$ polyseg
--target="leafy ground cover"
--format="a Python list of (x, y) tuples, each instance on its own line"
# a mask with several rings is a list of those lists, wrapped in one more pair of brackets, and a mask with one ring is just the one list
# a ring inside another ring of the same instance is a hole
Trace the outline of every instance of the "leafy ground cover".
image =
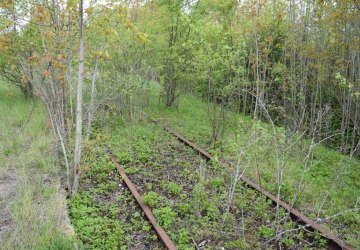
[[(144, 201), (148, 203), (160, 223), (169, 234), (179, 249), (194, 249), (195, 244), (200, 245), (205, 249), (219, 249), (223, 247), (227, 249), (252, 249), (261, 246), (275, 234), (273, 208), (258, 193), (238, 185), (235, 188), (235, 194), (231, 199), (229, 196), (231, 187), (234, 183), (229, 174), (216, 164), (209, 164), (200, 156), (171, 136), (164, 134), (161, 128), (148, 126), (138, 129), (130, 129), (127, 135), (132, 137), (131, 148), (121, 148), (117, 135), (114, 139), (113, 147), (120, 146), (117, 156), (120, 162), (125, 166), (125, 170), (131, 173), (131, 178), (143, 196)], [(269, 242), (268, 246), (280, 245), (289, 247), (300, 246), (307, 241), (302, 241), (306, 237), (303, 233), (285, 236), (281, 242)], [(281, 226), (290, 228), (295, 227), (290, 221)], [(321, 247), (320, 242), (316, 242), (317, 246)]]
[[(194, 249), (195, 245), (202, 249), (251, 249), (259, 247), (273, 247), (302, 248), (306, 249), (310, 246), (322, 249), (323, 242), (318, 235), (312, 235), (302, 230), (282, 236), (280, 241), (271, 239), (276, 235), (274, 207), (255, 191), (243, 187), (241, 183), (234, 184), (234, 180), (230, 174), (231, 169), (222, 169), (216, 162), (208, 163), (195, 152), (164, 132), (162, 128), (146, 122), (136, 124), (117, 121), (115, 126), (102, 133), (86, 147), (85, 162), (90, 165), (85, 167), (81, 193), (70, 201), (70, 213), (75, 229), (87, 249), (161, 249), (162, 245), (157, 239), (152, 230), (117, 174), (104, 147), (99, 147), (101, 140), (106, 140), (113, 153), (141, 194), (143, 199), (152, 209), (159, 223), (166, 231), (179, 249)], [(296, 226), (289, 220), (285, 220), (280, 226), (284, 229), (291, 229)], [(230, 199), (231, 187), (234, 187), (234, 194)]]
[(161, 242), (159, 242), (155, 233), (152, 229), (149, 222), (146, 220), (142, 211), (137, 205), (136, 201), (119, 176), (113, 165), (109, 160), (109, 155), (103, 141), (108, 139), (101, 137), (85, 144), (84, 153), (83, 157), (86, 164), (82, 166), (83, 177), (81, 184), (81, 191), (69, 201), (70, 216), (78, 237), (82, 243), (81, 249), (102, 249), (106, 250), (113, 249), (163, 249)]

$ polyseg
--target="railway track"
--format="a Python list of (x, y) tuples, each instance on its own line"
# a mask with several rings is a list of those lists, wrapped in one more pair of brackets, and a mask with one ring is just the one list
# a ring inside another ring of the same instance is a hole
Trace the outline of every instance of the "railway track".
[[(279, 203), (280, 206), (290, 213), (291, 219), (297, 223), (306, 226), (306, 228), (312, 231), (317, 231), (321, 233), (322, 237), (326, 240), (328, 249), (335, 250), (342, 249), (351, 250), (355, 249), (350, 246), (343, 240), (331, 232), (319, 225), (314, 221), (308, 218), (304, 215), (283, 201), (277, 199), (277, 197), (264, 189), (259, 185), (244, 177), (241, 177), (241, 179), (246, 185), (262, 194), (272, 201), (275, 204)], [(169, 127), (165, 127), (165, 130), (176, 137), (182, 142), (194, 149), (204, 157), (210, 161), (213, 157), (201, 147), (190, 141), (184, 136)], [(227, 162), (222, 161), (223, 165)]]
[[(277, 204), (288, 212), (292, 221), (298, 224), (303, 228), (312, 232), (319, 232), (321, 236), (326, 242), (327, 249), (334, 250), (340, 249), (353, 250), (354, 248), (349, 245), (343, 240), (328, 230), (324, 228), (316, 222), (310, 219), (283, 201), (276, 198), (276, 196), (265, 190), (259, 185), (244, 177), (240, 179), (246, 186), (258, 192), (270, 200), (275, 205)], [(115, 158), (111, 155), (111, 160), (127, 186), (143, 211), (154, 229), (166, 248), (170, 250), (175, 250), (177, 248), (165, 231), (157, 222), (149, 207), (143, 202), (139, 193), (126, 174), (124, 170), (119, 163), (116, 162)], [(213, 159), (213, 156), (204, 149), (189, 140), (178, 132), (169, 127), (164, 127), (165, 131), (172, 135), (187, 146), (193, 149), (207, 160)], [(227, 164), (225, 161), (221, 160), (221, 164)], [(156, 120), (152, 121), (157, 124)]]
[(158, 235), (168, 250), (177, 250), (177, 248), (165, 231), (157, 222), (155, 217), (151, 211), (151, 209), (143, 202), (139, 193), (129, 178), (126, 174), (124, 169), (118, 164), (113, 156), (111, 156), (111, 160), (114, 164), (117, 170), (121, 176), (126, 185), (129, 189), (139, 205), (145, 214), (147, 218)]

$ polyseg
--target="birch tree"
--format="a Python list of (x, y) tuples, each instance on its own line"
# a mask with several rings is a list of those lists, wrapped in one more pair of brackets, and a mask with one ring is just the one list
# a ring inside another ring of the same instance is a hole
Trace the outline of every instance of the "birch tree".
[(76, 106), (76, 133), (74, 153), (74, 163), (73, 167), (74, 173), (74, 178), (72, 190), (72, 195), (76, 194), (78, 190), (80, 177), (79, 167), (80, 167), (81, 156), (82, 136), (82, 103), (83, 93), (82, 95), (83, 87), (83, 83), (84, 61), (84, 53), (85, 55), (84, 46), (84, 34), (83, 11), (83, 0), (80, 0), (79, 7), (79, 28), (80, 32), (79, 43), (80, 44), (79, 57), (78, 80)]

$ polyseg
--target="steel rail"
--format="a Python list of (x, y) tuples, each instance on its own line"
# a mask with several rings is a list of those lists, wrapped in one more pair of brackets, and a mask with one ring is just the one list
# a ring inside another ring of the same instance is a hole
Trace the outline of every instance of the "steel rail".
[[(269, 199), (276, 205), (277, 203), (287, 211), (288, 211), (292, 220), (298, 224), (305, 225), (308, 230), (320, 232), (323, 238), (326, 240), (328, 249), (333, 250), (343, 249), (350, 250), (354, 250), (354, 248), (346, 243), (345, 241), (333, 233), (327, 230), (320, 225), (316, 222), (308, 218), (297, 210), (280, 199), (278, 201), (277, 197), (261, 187), (261, 186), (255, 183), (248, 178), (242, 177), (241, 180), (248, 186), (264, 195)], [(213, 159), (213, 156), (206, 151), (206, 150), (192, 142), (178, 132), (169, 127), (164, 127), (165, 130), (176, 137), (182, 142), (194, 149), (204, 157), (209, 160)], [(220, 162), (224, 164), (229, 164), (221, 159)], [(153, 119), (153, 122), (157, 124), (157, 121)]]
[(147, 218), (162, 241), (168, 250), (177, 250), (177, 248), (175, 245), (166, 233), (164, 229), (158, 224), (155, 217), (152, 213), (150, 208), (143, 202), (139, 193), (136, 188), (130, 180), (126, 174), (124, 170), (120, 165), (121, 164), (117, 163), (115, 157), (111, 156), (110, 158), (127, 186), (136, 200), (138, 204), (144, 212)]

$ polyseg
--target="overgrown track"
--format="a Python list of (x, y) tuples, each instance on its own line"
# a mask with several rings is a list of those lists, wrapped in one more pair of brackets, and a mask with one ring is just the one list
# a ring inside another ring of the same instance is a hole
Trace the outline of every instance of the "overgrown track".
[[(281, 200), (278, 200), (276, 196), (265, 190), (259, 185), (244, 177), (240, 178), (246, 186), (258, 192), (263, 195), (272, 202), (275, 207), (277, 204), (288, 212), (292, 221), (298, 224), (302, 228), (312, 232), (319, 232), (324, 240), (325, 240), (327, 249), (335, 250), (336, 249), (345, 249), (350, 250), (354, 249), (343, 240), (331, 232), (327, 230), (314, 221), (308, 218), (292, 207)], [(141, 208), (154, 229), (166, 248), (171, 250), (178, 249), (165, 231), (157, 222), (148, 205), (143, 202), (139, 193), (126, 174), (123, 168), (116, 162), (115, 157), (111, 156), (111, 160), (115, 166), (118, 172)], [(178, 132), (169, 127), (165, 127), (165, 130), (170, 134), (176, 137), (179, 141), (192, 148), (207, 160), (212, 160), (213, 156), (204, 149), (189, 140)], [(228, 164), (225, 160), (220, 160), (220, 164)], [(158, 123), (154, 119), (153, 122)]]
[(119, 173), (127, 186), (136, 200), (139, 205), (145, 214), (147, 218), (160, 238), (161, 240), (164, 244), (169, 250), (177, 250), (176, 246), (174, 244), (161, 226), (158, 225), (155, 218), (150, 209), (146, 204), (142, 202), (141, 197), (139, 193), (126, 174), (123, 168), (118, 164), (113, 156), (111, 156), (111, 160), (114, 164)]
[[(306, 229), (312, 231), (316, 231), (320, 232), (323, 238), (327, 243), (327, 248), (333, 250), (343, 249), (350, 250), (355, 249), (349, 245), (343, 240), (331, 232), (327, 230), (318, 224), (314, 221), (308, 218), (304, 215), (286, 203), (281, 200), (278, 200), (276, 196), (265, 190), (259, 185), (244, 177), (241, 177), (241, 180), (248, 186), (264, 195), (269, 199), (276, 205), (277, 204), (289, 212), (291, 219), (295, 222), (301, 225)], [(213, 159), (212, 155), (202, 148), (189, 140), (178, 132), (174, 130), (169, 127), (165, 127), (165, 130), (176, 137), (182, 142), (195, 150), (208, 160)], [(225, 160), (221, 160), (221, 164), (227, 164)], [(158, 123), (154, 119), (153, 122)]]

